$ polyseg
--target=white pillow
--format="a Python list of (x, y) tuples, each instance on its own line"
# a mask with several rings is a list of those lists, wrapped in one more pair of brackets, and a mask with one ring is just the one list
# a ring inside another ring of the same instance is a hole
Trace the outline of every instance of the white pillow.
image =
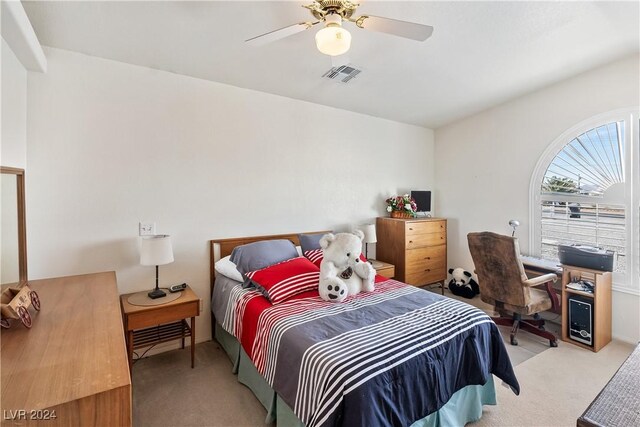
[(242, 275), (237, 269), (236, 264), (230, 261), (230, 256), (225, 256), (227, 257), (222, 258), (215, 263), (214, 267), (217, 272), (233, 280), (240, 282), (245, 281)]

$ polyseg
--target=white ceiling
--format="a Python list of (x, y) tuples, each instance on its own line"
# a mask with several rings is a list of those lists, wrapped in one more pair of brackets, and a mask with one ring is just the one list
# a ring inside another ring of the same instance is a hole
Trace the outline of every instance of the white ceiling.
[(457, 2), (407, 2), (366, 0), (361, 2), (357, 15), (364, 13), (433, 25), (435, 29), (432, 37), (423, 43), (359, 29), (352, 24), (344, 24), (352, 33), (351, 63), (365, 71), (347, 85), (320, 78), (331, 66), (330, 59), (315, 49), (314, 37), (317, 27), (262, 47), (249, 47), (242, 42), (247, 38), (312, 18), (309, 12), (300, 6), (311, 1), (255, 2), (22, 2), (41, 43), (46, 45), (308, 101), (416, 125), (434, 128), (640, 50), (640, 2)]

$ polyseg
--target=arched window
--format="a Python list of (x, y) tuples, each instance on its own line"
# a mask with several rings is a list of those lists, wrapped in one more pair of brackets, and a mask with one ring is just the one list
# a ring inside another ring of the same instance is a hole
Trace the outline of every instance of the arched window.
[(540, 159), (531, 179), (531, 220), (530, 253), (551, 260), (558, 260), (557, 248), (559, 244), (576, 243), (600, 247), (615, 251), (614, 288), (639, 294), (638, 281), (640, 270), (638, 239), (638, 171), (640, 167), (637, 108), (630, 110), (613, 112), (590, 119), (568, 130), (551, 144)]

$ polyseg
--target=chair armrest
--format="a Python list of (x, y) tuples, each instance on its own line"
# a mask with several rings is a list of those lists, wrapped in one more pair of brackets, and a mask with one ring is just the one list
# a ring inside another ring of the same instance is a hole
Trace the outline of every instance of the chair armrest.
[(549, 273), (544, 275), (525, 280), (523, 283), (526, 286), (537, 286), (541, 284), (543, 284), (547, 282), (554, 282), (554, 284), (557, 280), (557, 275), (554, 273)]
[(524, 285), (529, 287), (544, 284), (547, 292), (552, 303), (551, 311), (555, 313), (561, 313), (561, 309), (560, 302), (553, 288), (552, 283), (556, 283), (558, 276), (554, 273), (550, 273), (530, 279), (523, 282)]

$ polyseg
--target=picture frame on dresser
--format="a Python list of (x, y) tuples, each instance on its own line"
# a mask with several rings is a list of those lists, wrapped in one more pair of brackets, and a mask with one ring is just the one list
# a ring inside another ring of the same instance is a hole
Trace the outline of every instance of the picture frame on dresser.
[(376, 248), (376, 259), (395, 265), (395, 279), (416, 286), (423, 286), (440, 283), (443, 295), (447, 273), (447, 220), (442, 218), (401, 218), (379, 217), (376, 221), (376, 229), (378, 240)]

